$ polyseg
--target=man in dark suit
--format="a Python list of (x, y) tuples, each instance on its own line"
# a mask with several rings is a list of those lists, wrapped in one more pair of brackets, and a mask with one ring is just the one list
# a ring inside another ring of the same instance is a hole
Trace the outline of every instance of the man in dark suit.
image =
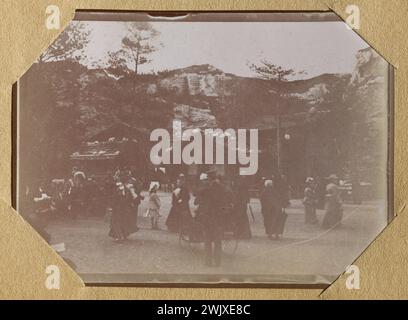
[(204, 239), (205, 243), (205, 264), (208, 266), (219, 266), (221, 263), (222, 245), (222, 241), (224, 229), (223, 209), (225, 206), (226, 196), (226, 192), (225, 188), (220, 181), (215, 175), (211, 175), (209, 180), (207, 174), (202, 174), (200, 177), (200, 186), (196, 195), (195, 204), (198, 205), (198, 218), (203, 228)]

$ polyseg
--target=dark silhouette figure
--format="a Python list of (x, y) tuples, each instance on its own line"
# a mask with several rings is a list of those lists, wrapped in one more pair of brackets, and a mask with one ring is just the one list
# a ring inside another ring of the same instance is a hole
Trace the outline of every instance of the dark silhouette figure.
[(217, 266), (221, 265), (222, 241), (224, 230), (224, 225), (225, 221), (224, 216), (224, 211), (226, 204), (226, 190), (218, 178), (214, 178), (210, 183), (207, 179), (201, 178), (201, 184), (196, 194), (195, 204), (198, 205), (198, 214), (197, 218), (203, 229), (203, 233), (205, 244), (205, 264), (209, 266), (213, 265)]
[(176, 187), (172, 193), (172, 202), (170, 211), (168, 216), (166, 220), (166, 226), (170, 232), (179, 232), (182, 226), (190, 223), (192, 219), (189, 206), (190, 192), (186, 185), (185, 179), (184, 175), (179, 175), (177, 180)]
[(283, 226), (284, 222), (282, 209), (278, 191), (273, 187), (273, 182), (270, 180), (265, 180), (265, 187), (262, 193), (260, 198), (262, 210), (262, 214), (264, 219), (264, 225), (266, 233), (270, 239), (278, 239), (282, 235), (283, 231)]

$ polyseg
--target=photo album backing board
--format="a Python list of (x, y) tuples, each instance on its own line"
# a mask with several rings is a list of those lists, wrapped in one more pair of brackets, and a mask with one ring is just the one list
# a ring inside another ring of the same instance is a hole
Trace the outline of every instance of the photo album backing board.
[[(41, 288), (40, 296), (53, 298), (158, 297), (172, 291), (173, 297), (255, 297), (304, 298), (360, 296), (376, 296), (374, 275), (364, 269), (383, 270), (375, 254), (390, 262), (396, 252), (385, 238), (401, 236), (403, 215), (402, 137), (396, 129), (404, 119), (399, 102), (404, 81), (402, 56), (393, 56), (391, 46), (378, 45), (383, 36), (374, 28), (376, 9), (364, 2), (349, 7), (340, 1), (328, 7), (317, 1), (301, 7), (276, 3), (263, 7), (218, 7), (209, 12), (203, 7), (168, 5), (158, 8), (143, 6), (84, 7), (79, 5), (43, 5), (37, 28), (45, 41), (22, 62), (13, 54), (7, 61), (11, 66), (8, 109), (2, 117), (10, 130), (2, 136), (11, 151), (4, 154), (9, 180), (3, 206), (4, 222), (16, 225), (5, 230), (7, 263), (17, 265), (15, 277), (1, 279), (12, 296), (35, 297), (33, 289), (16, 289), (12, 283), (30, 280), (30, 286)], [(5, 50), (33, 51), (34, 41), (20, 34), (20, 40)], [(20, 1), (10, 13), (30, 15), (17, 10), (26, 2)], [(371, 251), (370, 262), (358, 263)]]

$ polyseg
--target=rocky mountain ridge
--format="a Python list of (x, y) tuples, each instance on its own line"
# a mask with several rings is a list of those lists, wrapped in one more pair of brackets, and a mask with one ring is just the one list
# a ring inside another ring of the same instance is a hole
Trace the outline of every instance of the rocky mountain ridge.
[[(336, 147), (342, 155), (344, 163), (350, 160), (348, 154), (352, 152), (349, 141), (353, 138), (361, 151), (360, 158), (368, 158), (375, 164), (381, 149), (378, 143), (386, 139), (388, 89), (386, 85), (388, 79), (388, 64), (370, 48), (357, 53), (355, 71), (351, 74), (323, 74), (313, 78), (280, 83), (256, 78), (242, 77), (226, 73), (208, 64), (199, 65), (151, 74), (114, 76), (106, 69), (91, 69), (71, 60), (34, 64), (21, 80), (21, 89), (24, 93), (22, 123), (22, 138), (35, 147), (33, 154), (37, 154), (42, 167), (51, 161), (43, 155), (57, 150), (56, 159), (63, 159), (82, 142), (91, 141), (93, 136), (119, 123), (124, 123), (143, 132), (149, 132), (155, 128), (170, 128), (174, 119), (180, 120), (185, 127), (228, 127), (245, 128), (249, 126), (272, 130), (276, 127), (276, 114), (283, 116), (283, 127), (292, 130), (293, 141), (298, 137), (300, 147), (308, 131), (317, 129), (316, 133), (308, 136), (316, 137), (309, 152), (317, 154), (331, 141), (336, 141)], [(318, 125), (311, 129), (306, 120), (312, 107), (322, 116)], [(362, 145), (372, 145), (370, 151)]]

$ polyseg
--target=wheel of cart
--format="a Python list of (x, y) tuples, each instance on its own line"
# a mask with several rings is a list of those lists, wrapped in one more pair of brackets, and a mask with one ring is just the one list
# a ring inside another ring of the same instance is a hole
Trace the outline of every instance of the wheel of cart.
[[(180, 229), (179, 234), (179, 243), (181, 247), (188, 248), (192, 250), (196, 249), (201, 244), (205, 242), (204, 233), (204, 229), (201, 222), (197, 218), (193, 218), (188, 224), (184, 224)], [(235, 236), (234, 231), (235, 226), (233, 216), (233, 212), (232, 207), (224, 207), (221, 222), (223, 226), (222, 247), (223, 253), (229, 255), (233, 255), (237, 252), (239, 241)]]
[(204, 243), (203, 227), (202, 226), (198, 219), (193, 219), (188, 223), (186, 223), (181, 226), (179, 233), (179, 245), (183, 248), (187, 248), (193, 250), (198, 247), (201, 243)]
[(235, 234), (236, 224), (236, 220), (234, 214), (233, 206), (226, 206), (222, 208), (223, 212), (221, 216), (222, 217), (221, 222), (223, 226), (223, 230), (222, 247), (224, 253), (227, 254), (233, 255), (237, 252), (239, 241)]

